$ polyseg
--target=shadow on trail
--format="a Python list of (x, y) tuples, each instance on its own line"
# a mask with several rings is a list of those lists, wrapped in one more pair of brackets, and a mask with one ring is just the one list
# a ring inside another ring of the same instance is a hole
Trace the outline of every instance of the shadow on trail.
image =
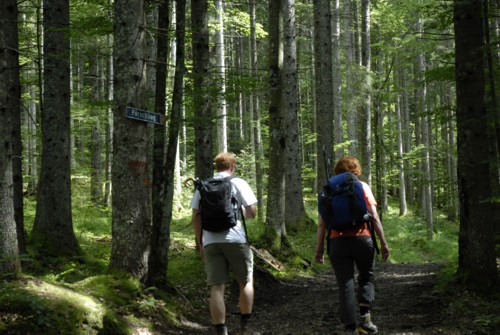
[[(423, 335), (442, 334), (451, 335), (478, 334), (464, 326), (464, 322), (455, 322), (444, 316), (442, 298), (433, 292), (442, 265), (437, 263), (409, 264), (400, 264), (378, 263), (376, 267), (376, 301), (372, 311), (374, 323), (379, 327), (379, 334), (403, 335)], [(338, 296), (333, 270), (313, 277), (303, 277), (288, 281), (279, 281), (257, 272), (255, 283), (255, 304), (253, 316), (253, 324), (262, 335), (309, 335), (342, 334), (343, 328), (339, 319)], [(234, 284), (227, 289), (227, 323), (230, 334), (238, 334), (239, 312), (237, 305), (238, 291)], [(199, 314), (208, 317), (194, 328), (177, 330), (177, 334), (213, 334), (209, 319), (208, 307)]]

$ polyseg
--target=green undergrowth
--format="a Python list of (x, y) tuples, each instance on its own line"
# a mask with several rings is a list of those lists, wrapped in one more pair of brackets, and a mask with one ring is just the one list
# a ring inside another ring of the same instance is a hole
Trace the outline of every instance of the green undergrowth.
[[(137, 280), (122, 274), (110, 273), (108, 267), (111, 250), (111, 211), (105, 207), (93, 205), (83, 191), (77, 191), (73, 199), (73, 222), (75, 233), (84, 255), (76, 259), (39, 259), (32, 251), (22, 257), (23, 274), (19, 280), (0, 282), (0, 334), (131, 334), (145, 328), (161, 333), (161, 327), (178, 324), (182, 318), (198, 308), (204, 308), (208, 297), (202, 260), (195, 247), (188, 206), (178, 205), (171, 227), (171, 241), (168, 266), (168, 281), (171, 288), (166, 291), (155, 288), (144, 288)], [(453, 265), (457, 258), (457, 246), (458, 226), (437, 215), (434, 225), (434, 240), (428, 240), (426, 224), (414, 214), (398, 217), (396, 208), (390, 207), (389, 212), (384, 214), (384, 226), (392, 253), (390, 262), (399, 263), (440, 262)], [(309, 219), (288, 230), (288, 237), (281, 251), (272, 255), (285, 268), (281, 271), (266, 267), (277, 278), (287, 279), (299, 276), (311, 276), (324, 271), (331, 271), (329, 264), (318, 264), (313, 261), (316, 239), (317, 215), (314, 195), (306, 195), (306, 209)], [(247, 222), (250, 243), (257, 249), (263, 248), (262, 237), (266, 226), (254, 218)], [(34, 199), (25, 199), (25, 221), (27, 232), (31, 230), (35, 212)], [(74, 179), (76, 189), (87, 186), (85, 178)], [(261, 262), (256, 258), (256, 265), (267, 267)], [(187, 195), (182, 203), (190, 201)], [(478, 318), (478, 323), (486, 322)]]
[(394, 207), (389, 207), (388, 213), (383, 216), (383, 224), (386, 236), (391, 252), (391, 262), (398, 263), (442, 262), (447, 264), (456, 262), (458, 255), (458, 241), (459, 227), (458, 223), (448, 221), (443, 215), (437, 214), (433, 220), (433, 239), (428, 238), (428, 229), (424, 219), (411, 213), (411, 212), (404, 216), (398, 216), (397, 213), (399, 209)]

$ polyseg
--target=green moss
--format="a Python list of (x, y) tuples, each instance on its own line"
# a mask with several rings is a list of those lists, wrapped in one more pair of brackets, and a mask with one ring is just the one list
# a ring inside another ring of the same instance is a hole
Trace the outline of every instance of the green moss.
[(128, 335), (132, 334), (132, 332), (124, 320), (116, 316), (116, 314), (108, 310), (103, 317), (103, 325), (102, 329), (98, 333), (98, 335)]
[(101, 300), (106, 301), (107, 306), (126, 306), (134, 303), (142, 294), (142, 288), (140, 282), (136, 279), (125, 276), (119, 277), (111, 275), (100, 275), (98, 276), (90, 277), (74, 284), (75, 288)]
[(67, 287), (36, 279), (26, 279), (4, 286), (0, 291), (0, 308), (4, 325), (2, 330), (3, 334), (60, 334), (96, 334), (102, 327), (102, 319), (105, 309), (100, 302), (89, 296), (82, 294)]

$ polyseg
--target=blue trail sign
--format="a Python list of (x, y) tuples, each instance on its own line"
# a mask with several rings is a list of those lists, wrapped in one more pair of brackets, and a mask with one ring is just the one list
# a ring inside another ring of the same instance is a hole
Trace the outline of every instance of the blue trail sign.
[(151, 123), (153, 123), (161, 125), (165, 125), (166, 119), (165, 115), (135, 108), (127, 106), (126, 109), (126, 117), (129, 118), (146, 122)]

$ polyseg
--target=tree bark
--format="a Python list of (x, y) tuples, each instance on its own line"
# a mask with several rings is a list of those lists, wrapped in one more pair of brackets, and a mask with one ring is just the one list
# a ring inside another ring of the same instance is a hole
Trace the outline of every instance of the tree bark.
[[(316, 0), (314, 3), (314, 39), (315, 61), (315, 67), (316, 125), (317, 138), (316, 143), (317, 167), (317, 189), (320, 190), (328, 178), (332, 173), (332, 169), (328, 170), (326, 166), (333, 161), (333, 133), (334, 103), (332, 60), (332, 40), (331, 15), (330, 0)], [(325, 150), (326, 157), (323, 156), (323, 150)]]
[(226, 93), (225, 70), (225, 55), (224, 32), (224, 9), (222, 0), (216, 0), (216, 6), (217, 26), (215, 35), (216, 37), (216, 43), (215, 47), (216, 53), (216, 57), (218, 90), (217, 103), (217, 148), (218, 152), (225, 152), (228, 150), (227, 137), (227, 110), (225, 94)]
[[(167, 267), (164, 246), (161, 242), (164, 238), (162, 229), (165, 225), (163, 200), (165, 195), (165, 158), (166, 136), (165, 125), (154, 125), (154, 131), (153, 156), (153, 164), (152, 205), (152, 218), (151, 253), (149, 258), (148, 277), (145, 282), (149, 286), (164, 286)], [(158, 6), (158, 20), (156, 44), (156, 61), (155, 74), (156, 78), (155, 93), (155, 112), (162, 115), (166, 115), (167, 66), (169, 47), (168, 29), (169, 25), (170, 0), (163, 0)]]
[[(262, 143), (260, 111), (260, 101), (258, 92), (252, 92), (250, 97), (251, 101), (251, 110), (253, 117), (253, 129), (254, 133), (253, 140), (254, 144), (255, 170), (256, 189), (258, 205), (263, 209), (263, 177), (262, 160), (264, 157), (264, 151)], [(257, 48), (256, 25), (256, 17), (255, 0), (249, 0), (250, 28), (250, 64), (252, 79), (254, 80), (258, 80), (258, 67), (257, 58), (258, 52)], [(258, 210), (257, 213), (259, 221), (264, 222), (264, 218), (265, 210)]]
[(73, 230), (71, 195), (71, 162), (70, 139), (70, 77), (69, 0), (46, 0), (43, 4), (44, 52), (44, 104), (41, 111), (42, 141), (41, 173), (32, 238), (38, 253), (54, 256), (73, 256), (82, 254)]
[[(418, 83), (416, 102), (419, 114), (421, 115), (420, 120), (420, 135), (421, 143), (423, 146), (421, 169), (422, 175), (420, 188), (421, 206), (422, 212), (427, 224), (427, 237), (432, 240), (434, 235), (433, 226), (433, 202), (431, 190), (431, 184), (432, 180), (430, 162), (430, 134), (429, 119), (427, 103), (427, 85), (424, 79), (424, 73), (426, 69), (425, 62), (425, 55), (421, 52), (417, 55), (416, 74), (417, 85)], [(423, 32), (422, 23), (422, 19), (417, 19), (417, 30), (421, 35)]]
[(144, 4), (143, 0), (117, 0), (115, 4), (114, 47), (114, 81), (113, 128), (112, 203), (112, 231), (113, 237), (110, 264), (110, 269), (122, 271), (143, 281), (147, 272), (150, 238), (150, 214), (149, 203), (150, 191), (148, 178), (147, 157), (149, 144), (147, 134), (147, 123), (126, 118), (125, 111), (127, 106), (144, 109), (145, 103), (145, 94), (144, 31), (143, 27), (145, 23)]
[(193, 85), (194, 89), (193, 94), (195, 122), (194, 121), (195, 137), (195, 175), (200, 178), (207, 178), (213, 175), (213, 166), (212, 131), (213, 125), (211, 101), (208, 92), (209, 79), (208, 75), (209, 55), (209, 42), (208, 19), (207, 12), (208, 8), (207, 0), (191, 0), (191, 7), (192, 44), (193, 60)]
[[(14, 158), (12, 154), (13, 140), (13, 130), (11, 120), (15, 118), (20, 120), (20, 105), (19, 64), (17, 24), (18, 9), (16, 0), (4, 0), (0, 5), (0, 144), (0, 191), (0, 277), (4, 278), (8, 276), (17, 277), (21, 270), (18, 242), (19, 220), (16, 227), (16, 218), (14, 194), (16, 182), (13, 178), (13, 162)], [(20, 232), (24, 235), (24, 229)], [(20, 161), (20, 156), (16, 159)]]
[(496, 266), (494, 232), (494, 226), (496, 218), (491, 218), (491, 195), (489, 177), (489, 144), (487, 131), (488, 121), (484, 100), (485, 95), (483, 26), (481, 0), (454, 0), (454, 23), (455, 35), (457, 119), (458, 176), (460, 207), (460, 219), (458, 275), (470, 289), (491, 292), (498, 286), (499, 280)]
[(358, 147), (357, 138), (357, 124), (356, 109), (353, 88), (354, 72), (353, 74), (354, 55), (354, 51), (352, 27), (352, 23), (351, 0), (344, 0), (344, 8), (343, 12), (344, 26), (344, 36), (343, 40), (345, 44), (345, 68), (346, 86), (345, 105), (347, 124), (347, 128), (349, 145), (348, 149), (349, 155), (356, 156)]
[[(333, 35), (332, 56), (333, 78), (333, 104), (334, 126), (334, 146), (343, 143), (343, 131), (342, 126), (343, 120), (341, 104), (342, 96), (341, 94), (342, 78), (340, 60), (340, 9), (339, 0), (333, 0), (333, 12), (332, 23)], [(334, 150), (334, 154), (332, 162), (339, 159), (343, 154), (343, 150), (339, 147)]]
[(403, 161), (404, 152), (403, 147), (402, 125), (401, 104), (399, 96), (395, 105), (396, 110), (397, 134), (397, 140), (398, 154), (397, 158), (399, 174), (399, 191), (398, 195), (399, 201), (399, 215), (404, 216), (407, 211), (406, 194), (405, 177), (405, 173)]
[(265, 242), (274, 249), (280, 249), (282, 240), (286, 238), (286, 233), (284, 217), (285, 204), (283, 195), (285, 190), (284, 185), (284, 167), (285, 145), (285, 138), (283, 130), (284, 122), (284, 118), (281, 104), (282, 96), (280, 82), (281, 70), (280, 55), (282, 52), (279, 35), (279, 27), (281, 0), (269, 1), (269, 95), (269, 169), (268, 192), (266, 218)]
[(371, 163), (372, 149), (371, 116), (371, 85), (371, 38), (370, 23), (371, 19), (370, 0), (362, 0), (362, 18), (361, 41), (361, 60), (364, 71), (364, 92), (363, 96), (365, 100), (362, 106), (360, 139), (361, 149), (360, 151), (363, 168), (363, 175), (366, 181), (371, 185)]
[(16, 225), (19, 252), (23, 254), (27, 252), (26, 247), (24, 222), (23, 189), (23, 167), (22, 160), (23, 156), (21, 132), (22, 115), (21, 94), (19, 52), (18, 15), (18, 4), (14, 1), (8, 1), (3, 6), (0, 16), (5, 18), (2, 27), (4, 32), (2, 46), (6, 48), (3, 52), (5, 56), (7, 80), (2, 80), (7, 89), (7, 107), (10, 111), (11, 117), (12, 163), (13, 192), (14, 214)]
[(295, 225), (306, 217), (303, 201), (300, 144), (298, 113), (298, 90), (297, 67), (297, 55), (295, 35), (295, 0), (282, 0), (283, 7), (284, 39), (284, 52), (283, 75), (282, 79), (284, 110), (285, 142), (285, 157), (286, 161), (285, 178), (285, 197), (286, 201), (285, 210), (285, 221), (287, 225)]
[(95, 104), (92, 107), (90, 118), (91, 118), (91, 124), (92, 128), (90, 144), (91, 158), (90, 170), (91, 172), (91, 181), (90, 186), (91, 200), (96, 204), (101, 204), (102, 198), (102, 162), (101, 158), (102, 154), (101, 129), (100, 122), (100, 116), (96, 106), (100, 99), (99, 81), (98, 72), (98, 64), (97, 57), (95, 57), (93, 62), (91, 62), (89, 75), (93, 80), (92, 95), (90, 100)]

